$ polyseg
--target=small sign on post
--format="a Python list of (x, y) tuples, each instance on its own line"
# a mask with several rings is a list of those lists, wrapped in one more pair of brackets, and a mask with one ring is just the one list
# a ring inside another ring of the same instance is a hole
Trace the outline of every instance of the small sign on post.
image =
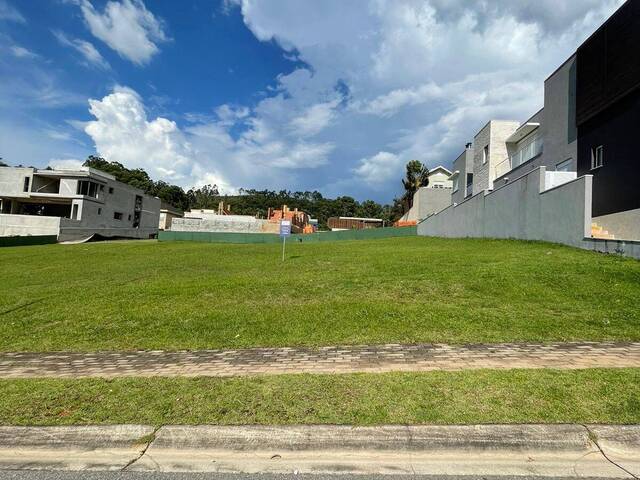
[(285, 259), (285, 253), (286, 237), (290, 235), (291, 235), (291, 221), (289, 220), (281, 220), (280, 225), (280, 236), (283, 240), (282, 249), (282, 261), (286, 260)]

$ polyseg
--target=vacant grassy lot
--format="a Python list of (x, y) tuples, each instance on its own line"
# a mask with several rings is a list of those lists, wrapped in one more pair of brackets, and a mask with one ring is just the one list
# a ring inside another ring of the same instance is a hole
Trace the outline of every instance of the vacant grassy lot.
[(172, 424), (346, 424), (362, 425), (387, 424), (542, 423), (640, 423), (640, 369), (592, 370), (567, 371), (526, 370), (330, 375), (296, 375), (244, 378), (171, 378), (99, 380), (0, 380), (0, 424), (25, 425), (50, 425), (144, 423), (153, 425)]
[(232, 245), (187, 243), (125, 242), (0, 248), (0, 351), (169, 349), (381, 343), (445, 342), (452, 343), (522, 341), (640, 339), (640, 262), (556, 245), (513, 241), (428, 239), (419, 237), (364, 241), (288, 245), (288, 261), (281, 263), (279, 245)]

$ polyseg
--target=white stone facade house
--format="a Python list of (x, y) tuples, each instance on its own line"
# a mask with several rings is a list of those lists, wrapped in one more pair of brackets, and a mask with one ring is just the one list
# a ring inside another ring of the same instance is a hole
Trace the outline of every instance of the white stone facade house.
[(85, 166), (77, 170), (58, 170), (16, 167), (0, 167), (0, 236), (56, 235), (59, 241), (72, 241), (85, 239), (97, 235), (106, 238), (154, 238), (158, 234), (160, 199), (147, 195), (143, 191), (117, 181), (114, 176)]

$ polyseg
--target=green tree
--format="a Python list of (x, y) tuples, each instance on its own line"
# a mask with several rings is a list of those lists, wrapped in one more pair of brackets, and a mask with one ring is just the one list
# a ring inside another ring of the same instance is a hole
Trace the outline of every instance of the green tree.
[(413, 206), (413, 197), (419, 188), (428, 186), (429, 181), (428, 179), (429, 171), (419, 160), (410, 160), (406, 165), (405, 178), (401, 180), (405, 191), (403, 196), (404, 212), (408, 211)]
[(197, 189), (191, 188), (186, 194), (190, 208), (203, 209), (216, 209), (220, 200), (219, 192), (216, 185), (205, 185)]
[(97, 169), (114, 176), (119, 181), (140, 189), (151, 195), (155, 184), (146, 171), (142, 169), (129, 169), (118, 162), (110, 162), (101, 157), (89, 156), (82, 166), (84, 166)]
[(365, 200), (360, 204), (357, 212), (357, 216), (367, 218), (383, 218), (384, 214), (384, 207), (376, 202), (371, 200)]
[(163, 181), (158, 181), (154, 183), (153, 187), (149, 193), (161, 199), (162, 201), (167, 203), (184, 211), (190, 209), (190, 203), (189, 198), (182, 188), (176, 185), (171, 185)]

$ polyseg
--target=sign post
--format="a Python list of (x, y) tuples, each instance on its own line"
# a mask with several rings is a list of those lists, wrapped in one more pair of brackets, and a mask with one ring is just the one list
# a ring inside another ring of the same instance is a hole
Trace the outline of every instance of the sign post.
[(285, 259), (285, 251), (286, 239), (291, 233), (291, 221), (289, 220), (281, 220), (280, 225), (280, 237), (281, 237), (283, 241), (282, 248), (282, 261), (286, 260)]

